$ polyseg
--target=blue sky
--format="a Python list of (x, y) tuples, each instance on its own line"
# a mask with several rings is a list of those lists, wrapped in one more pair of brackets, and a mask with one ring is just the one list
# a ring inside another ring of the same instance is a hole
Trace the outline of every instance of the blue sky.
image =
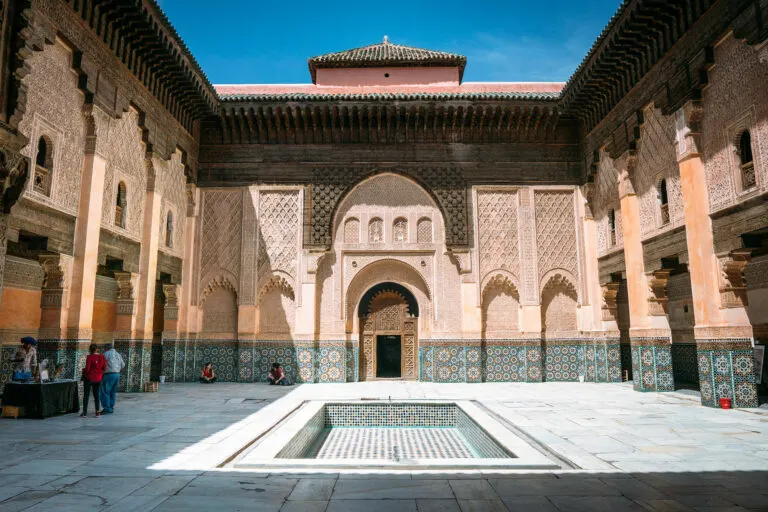
[(386, 33), (392, 43), (460, 53), (468, 57), (464, 81), (564, 81), (569, 78), (620, 4), (619, 0), (455, 1), (434, 2), (391, 0), (383, 2), (339, 2), (220, 0), (158, 0), (161, 5), (213, 83), (310, 83), (306, 60), (312, 56), (380, 42)]

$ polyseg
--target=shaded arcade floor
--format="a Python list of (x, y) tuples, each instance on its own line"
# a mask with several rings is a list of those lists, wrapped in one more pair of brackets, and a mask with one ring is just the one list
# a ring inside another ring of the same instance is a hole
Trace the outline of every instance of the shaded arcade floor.
[[(636, 393), (626, 384), (439, 384), (403, 382), (374, 382), (342, 385), (307, 385), (290, 388), (220, 383), (210, 387), (193, 384), (164, 385), (159, 393), (120, 395), (116, 415), (82, 419), (73, 414), (46, 420), (0, 420), (0, 510), (111, 511), (217, 510), (383, 511), (518, 510), (649, 510), (672, 511), (705, 510), (768, 510), (768, 410), (728, 411), (702, 408), (694, 397), (681, 393), (655, 394)], [(398, 399), (477, 399), (532, 437), (583, 469), (549, 472), (499, 473), (437, 473), (361, 474), (353, 471), (339, 474), (294, 474), (242, 472), (217, 467), (248, 434), (249, 426), (276, 416), (281, 408), (306, 399), (387, 398)]]

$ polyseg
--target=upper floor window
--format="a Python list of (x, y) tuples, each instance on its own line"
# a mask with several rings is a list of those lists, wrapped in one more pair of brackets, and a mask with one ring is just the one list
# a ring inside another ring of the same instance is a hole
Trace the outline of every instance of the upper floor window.
[(383, 222), (381, 218), (376, 217), (372, 219), (369, 224), (369, 236), (368, 238), (370, 243), (378, 243), (384, 241)]
[(739, 151), (741, 174), (742, 189), (747, 190), (756, 186), (756, 177), (754, 165), (751, 138), (750, 130), (745, 130), (741, 135), (739, 139)]
[(38, 141), (33, 186), (35, 191), (46, 196), (50, 195), (53, 166), (53, 145), (51, 140), (44, 136), (41, 136)]
[(433, 239), (432, 228), (432, 223), (430, 218), (424, 217), (419, 219), (417, 225), (417, 243), (432, 243)]
[(344, 243), (359, 243), (360, 235), (360, 224), (358, 219), (353, 217), (346, 220), (344, 226)]
[(116, 197), (115, 218), (115, 225), (125, 228), (125, 221), (127, 206), (127, 189), (125, 184), (122, 180), (118, 185)]
[(608, 213), (609, 229), (609, 246), (612, 247), (616, 245), (616, 217), (615, 210), (611, 209)]
[(173, 213), (169, 211), (167, 214), (166, 224), (165, 243), (166, 247), (171, 248), (173, 247), (173, 229), (174, 231), (173, 222)]
[(670, 222), (669, 205), (666, 179), (660, 179), (657, 192), (660, 206), (661, 216), (661, 224), (664, 225), (668, 224)]
[(395, 243), (403, 243), (407, 242), (408, 236), (407, 219), (400, 217), (394, 220), (393, 227), (393, 239)]

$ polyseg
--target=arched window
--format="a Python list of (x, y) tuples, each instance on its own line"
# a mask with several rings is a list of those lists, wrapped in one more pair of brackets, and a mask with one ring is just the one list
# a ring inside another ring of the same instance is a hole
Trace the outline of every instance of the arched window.
[(741, 135), (739, 141), (739, 150), (741, 173), (742, 189), (745, 190), (752, 188), (756, 186), (756, 177), (754, 165), (750, 130), (745, 130)]
[(46, 196), (50, 195), (53, 166), (53, 146), (51, 141), (42, 135), (38, 140), (37, 153), (35, 159), (35, 169), (33, 185), (35, 191)]
[(616, 245), (616, 217), (615, 210), (611, 209), (608, 213), (609, 229), (609, 245), (612, 247)]
[(369, 223), (369, 235), (368, 239), (370, 243), (379, 243), (384, 241), (383, 222), (381, 218), (376, 217), (372, 219)]
[(668, 224), (670, 221), (668, 196), (666, 179), (661, 179), (659, 182), (657, 191), (661, 214), (661, 224), (664, 225)]
[(393, 227), (393, 241), (396, 243), (404, 243), (408, 241), (408, 230), (407, 221), (404, 217), (400, 217), (394, 220)]
[(360, 237), (360, 221), (356, 218), (353, 217), (346, 220), (344, 226), (344, 243), (359, 243)]
[(127, 189), (125, 184), (122, 180), (118, 185), (116, 197), (115, 216), (115, 225), (125, 228), (125, 223), (127, 204)]
[(171, 248), (173, 247), (173, 214), (170, 210), (167, 214), (166, 224), (165, 243), (166, 247)]
[(433, 239), (432, 226), (431, 218), (423, 217), (418, 220), (417, 227), (417, 243), (432, 243)]

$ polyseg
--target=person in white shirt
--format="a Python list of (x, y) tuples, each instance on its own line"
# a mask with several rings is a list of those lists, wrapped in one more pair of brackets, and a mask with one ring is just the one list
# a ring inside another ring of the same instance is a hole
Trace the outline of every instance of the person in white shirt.
[(106, 344), (103, 355), (106, 360), (106, 369), (104, 373), (100, 389), (100, 399), (103, 413), (113, 413), (116, 399), (116, 393), (118, 388), (120, 377), (120, 373), (125, 366), (125, 363), (121, 355), (109, 344)]

